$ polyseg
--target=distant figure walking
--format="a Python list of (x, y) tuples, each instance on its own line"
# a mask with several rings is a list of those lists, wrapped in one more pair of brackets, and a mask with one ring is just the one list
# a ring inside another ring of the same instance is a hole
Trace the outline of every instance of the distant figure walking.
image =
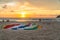
[(6, 21), (9, 22), (9, 20)]
[(4, 22), (4, 20), (1, 21)]

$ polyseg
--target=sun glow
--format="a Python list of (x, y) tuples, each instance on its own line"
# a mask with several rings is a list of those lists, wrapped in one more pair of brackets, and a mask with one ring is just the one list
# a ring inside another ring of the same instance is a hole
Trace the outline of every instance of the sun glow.
[(26, 12), (21, 12), (21, 17), (24, 18), (26, 17)]

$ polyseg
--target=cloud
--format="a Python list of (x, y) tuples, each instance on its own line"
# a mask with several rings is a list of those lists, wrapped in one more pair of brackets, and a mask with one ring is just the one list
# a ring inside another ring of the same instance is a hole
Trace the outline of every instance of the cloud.
[(16, 0), (0, 0), (0, 3), (12, 2), (18, 1)]
[(59, 5), (59, 1), (57, 0), (27, 0), (33, 5), (39, 7), (47, 7), (48, 11), (49, 9), (52, 10), (57, 10)]

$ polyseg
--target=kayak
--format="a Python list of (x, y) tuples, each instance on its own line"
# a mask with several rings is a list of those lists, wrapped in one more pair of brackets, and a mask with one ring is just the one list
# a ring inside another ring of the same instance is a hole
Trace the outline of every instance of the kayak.
[(28, 27), (32, 24), (28, 24), (26, 25), (21, 25), (17, 27), (19, 28), (23, 28)]
[(13, 30), (17, 30), (17, 28), (10, 28)]
[(33, 25), (29, 27), (25, 27), (24, 30), (37, 30), (38, 29), (38, 25)]
[(19, 24), (9, 24), (5, 26), (4, 29), (6, 29), (16, 26), (21, 25)]
[(31, 25), (30, 23), (26, 24), (25, 25), (23, 24), (10, 24), (5, 26), (4, 29), (14, 29), (18, 28), (23, 29), (21, 28), (27, 27)]

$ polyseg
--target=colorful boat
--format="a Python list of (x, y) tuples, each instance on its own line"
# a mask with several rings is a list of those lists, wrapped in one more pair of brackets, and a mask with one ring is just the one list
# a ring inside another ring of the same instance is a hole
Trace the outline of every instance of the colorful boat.
[(31, 23), (25, 24), (19, 24), (15, 23), (17, 24), (13, 23), (15, 24), (9, 24), (3, 27), (5, 29), (17, 28), (22, 28), (27, 27), (31, 25)]
[(18, 28), (23, 28), (28, 27), (32, 24), (28, 23), (30, 24), (22, 25), (18, 26)]
[(38, 25), (33, 25), (29, 27), (25, 27), (24, 30), (37, 30), (38, 29)]
[(6, 29), (16, 26), (20, 25), (21, 24), (17, 24), (13, 23), (15, 24), (9, 24), (4, 27), (4, 29)]
[(13, 30), (17, 30), (17, 28), (10, 28)]
[(15, 24), (10, 24), (5, 26), (4, 29), (9, 29), (16, 30), (20, 29), (19, 30), (23, 29), (24, 30), (37, 30), (38, 29), (38, 25), (34, 23), (22, 24), (17, 24), (13, 23)]

